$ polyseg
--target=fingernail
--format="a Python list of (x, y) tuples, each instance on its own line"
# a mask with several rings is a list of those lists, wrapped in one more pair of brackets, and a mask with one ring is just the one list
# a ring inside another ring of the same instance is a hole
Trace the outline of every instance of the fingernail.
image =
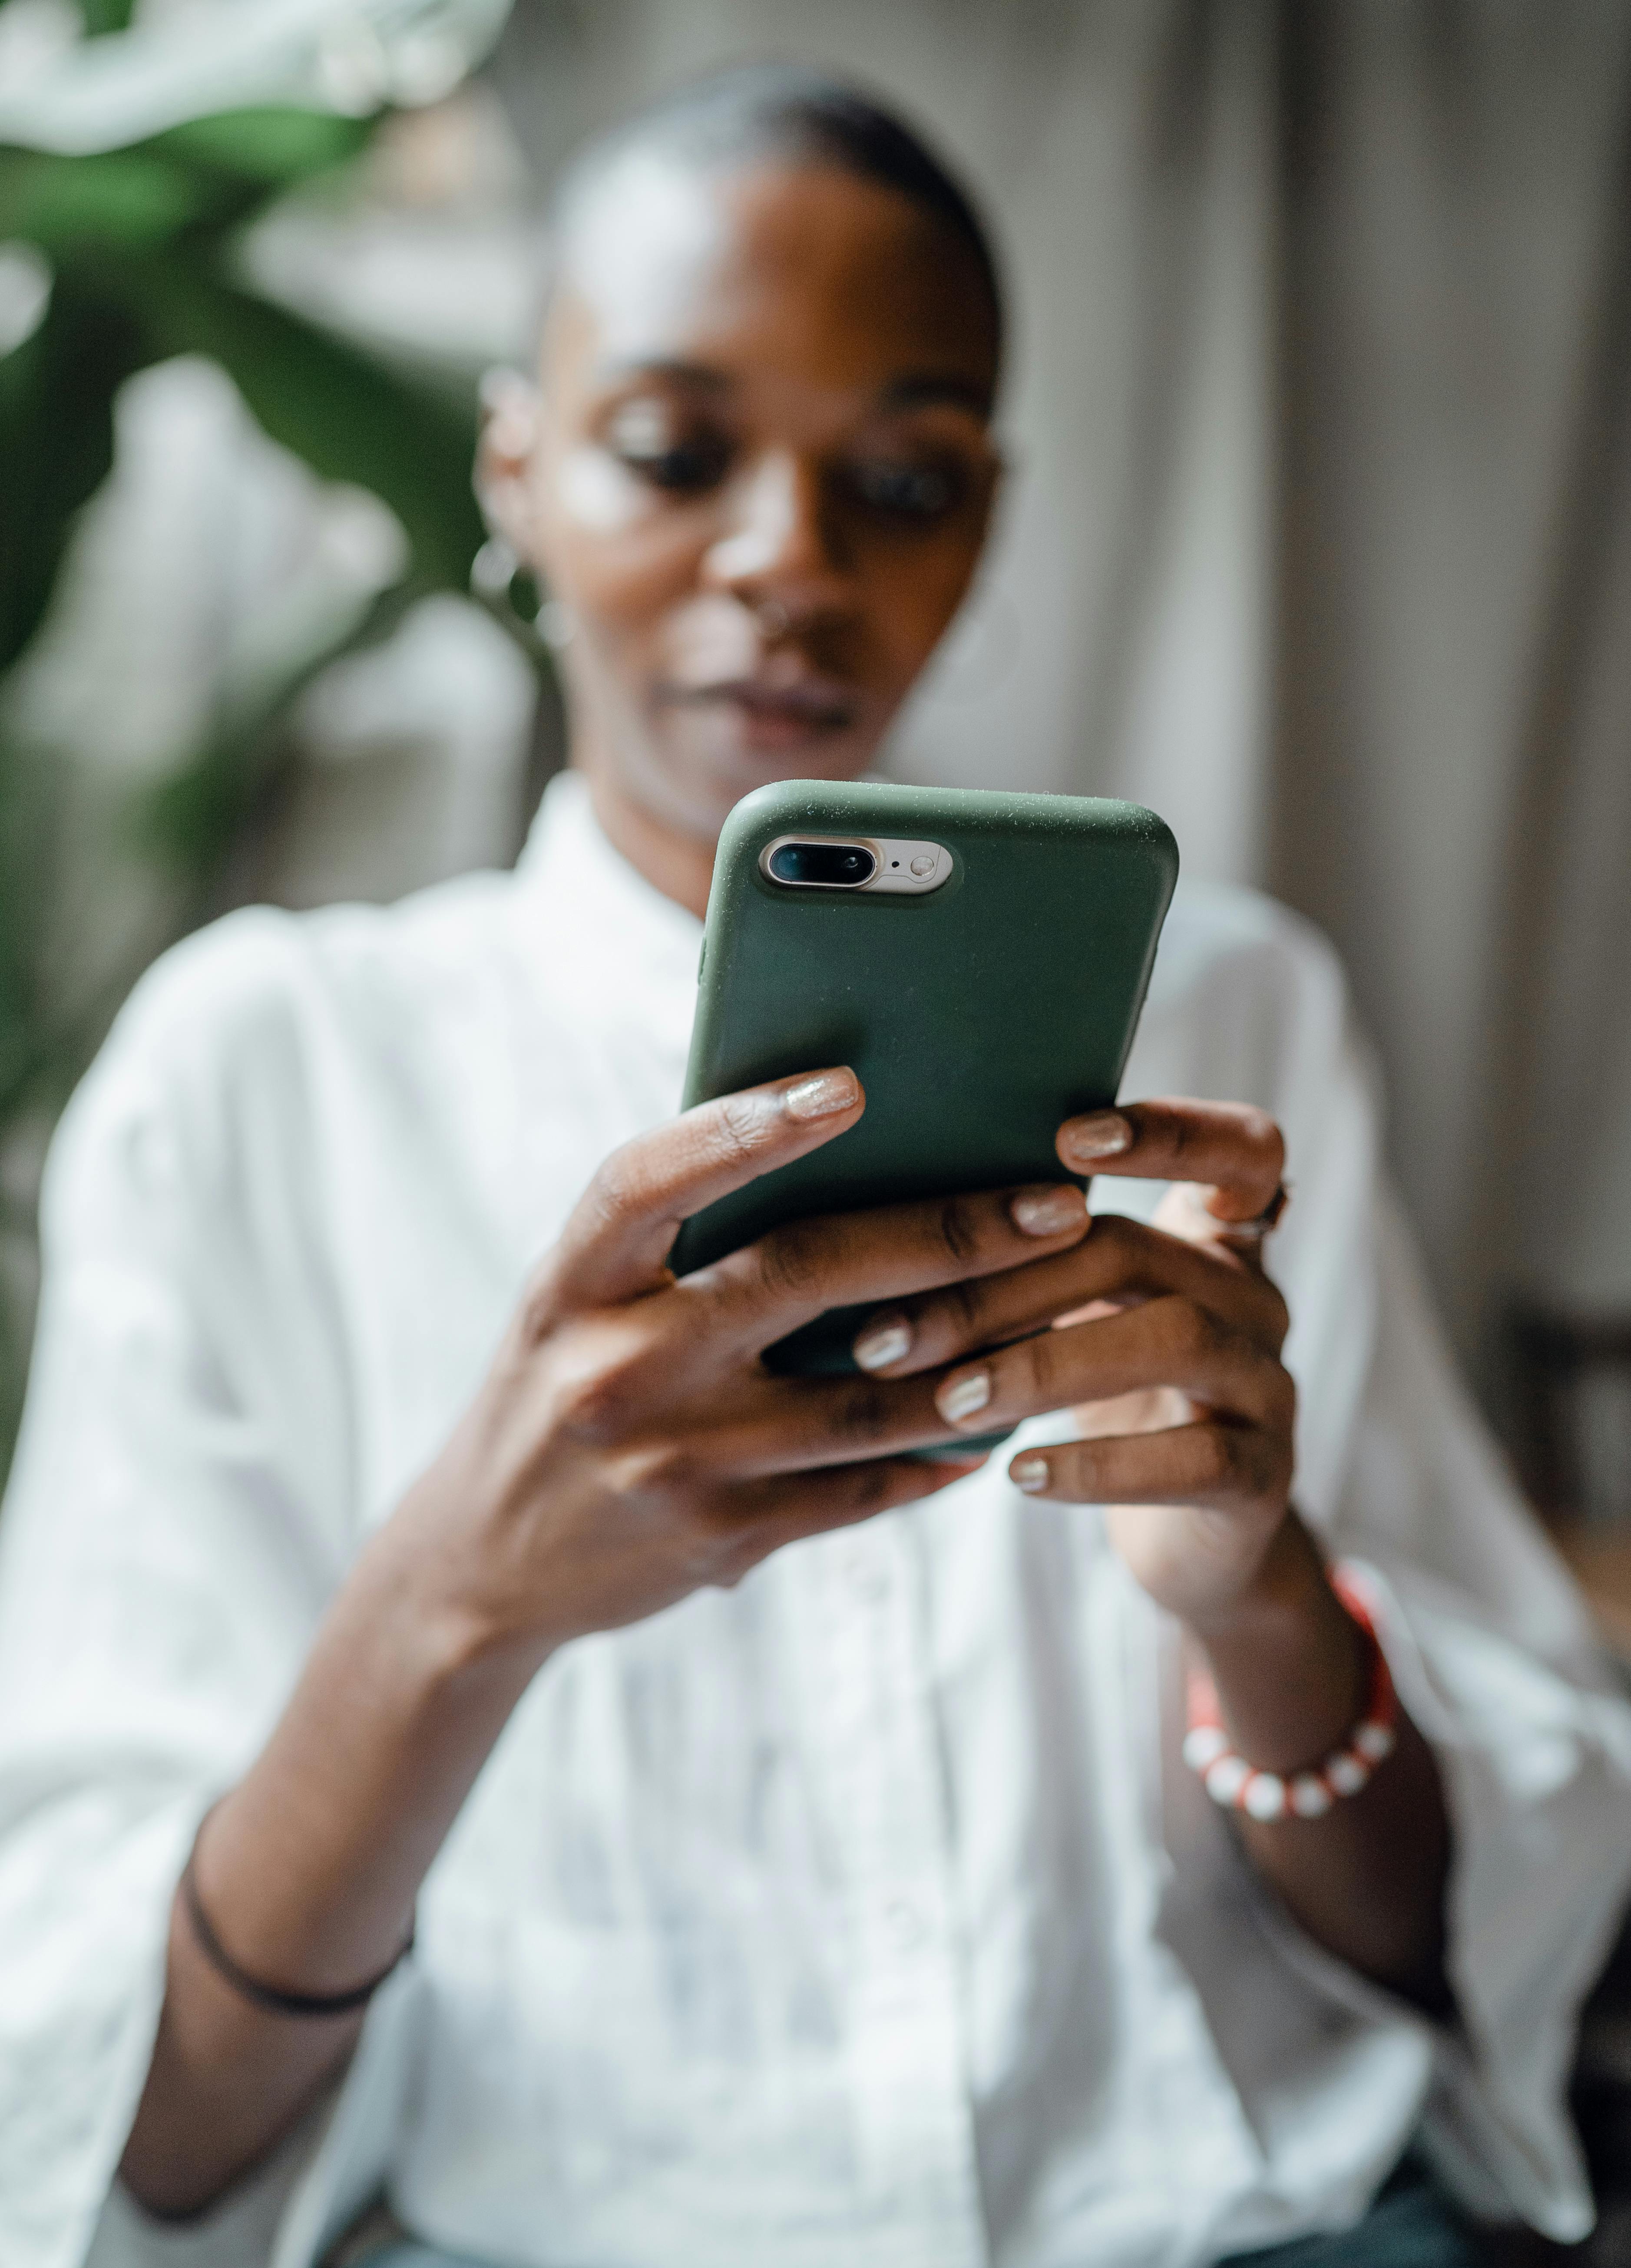
[(1010, 1202), (1009, 1211), (1017, 1227), (1023, 1233), (1040, 1238), (1058, 1234), (1080, 1226), (1087, 1214), (1083, 1193), (1071, 1184), (1020, 1192)]
[(859, 1100), (860, 1087), (853, 1072), (845, 1067), (823, 1072), (807, 1079), (783, 1092), (783, 1105), (787, 1116), (797, 1121), (808, 1121), (847, 1111)]
[(852, 1351), (855, 1361), (864, 1372), (880, 1371), (902, 1359), (911, 1350), (913, 1331), (905, 1318), (896, 1316), (876, 1320), (856, 1337)]
[(1129, 1122), (1118, 1112), (1104, 1110), (1068, 1123), (1061, 1130), (1059, 1145), (1063, 1154), (1073, 1162), (1083, 1162), (1114, 1155), (1126, 1150), (1133, 1142), (1133, 1130)]
[(1037, 1493), (1047, 1489), (1050, 1480), (1050, 1468), (1046, 1459), (1037, 1455), (1027, 1455), (1015, 1459), (1009, 1468), (1009, 1476), (1014, 1484), (1023, 1492)]
[(942, 1387), (935, 1399), (941, 1416), (948, 1423), (957, 1423), (983, 1409), (991, 1398), (992, 1385), (989, 1372), (980, 1371), (967, 1374)]

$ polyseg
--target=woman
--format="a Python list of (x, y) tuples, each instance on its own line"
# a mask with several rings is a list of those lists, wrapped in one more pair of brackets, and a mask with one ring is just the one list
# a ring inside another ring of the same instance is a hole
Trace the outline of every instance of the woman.
[[(565, 196), (536, 398), (516, 389), (490, 419), (480, 475), (488, 511), (567, 610), (572, 771), (551, 790), (519, 874), (452, 885), (393, 911), (236, 917), (177, 951), (141, 987), (64, 1124), (50, 1173), (41, 1343), (4, 1538), (0, 1843), (8, 2262), (160, 2257), (312, 2261), (383, 2191), (423, 2263), (978, 2263), (1468, 2260), (1470, 2238), (1414, 2138), (1465, 2198), (1572, 2235), (1590, 2213), (1560, 2095), (1573, 2016), (1627, 1880), (1628, 1741), (1562, 1579), (1511, 1498), (1454, 1387), (1375, 1174), (1372, 1108), (1329, 956), (1288, 917), (1251, 900), (1190, 897), (1174, 909), (1128, 1092), (1244, 1097), (1144, 1102), (1060, 1129), (1061, 1165), (1103, 1176), (1092, 1224), (1072, 1182), (816, 1224), (675, 1285), (663, 1262), (680, 1218), (856, 1123), (866, 1100), (841, 1064), (675, 1119), (701, 916), (723, 814), (766, 778), (860, 774), (970, 585), (994, 497), (1000, 293), (984, 234), (959, 191), (905, 130), (852, 92), (793, 72), (751, 71), (678, 97), (590, 156)], [(771, 1379), (757, 1351), (811, 1313), (867, 1301), (859, 1382)], [(905, 1450), (1026, 1423), (998, 1457), (926, 1465)], [(1295, 1326), (1259, 1257), (1282, 1204), (1280, 1121), (1299, 1186), (1277, 1263)]]

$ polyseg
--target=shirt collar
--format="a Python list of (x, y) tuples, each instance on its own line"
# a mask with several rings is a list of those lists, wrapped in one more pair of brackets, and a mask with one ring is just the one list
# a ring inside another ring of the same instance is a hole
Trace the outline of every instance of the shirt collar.
[(545, 971), (566, 982), (577, 1005), (625, 1024), (631, 1010), (665, 1033), (690, 1035), (703, 926), (691, 913), (661, 893), (610, 843), (595, 818), (586, 779), (570, 769), (549, 782), (516, 869), (520, 915)]

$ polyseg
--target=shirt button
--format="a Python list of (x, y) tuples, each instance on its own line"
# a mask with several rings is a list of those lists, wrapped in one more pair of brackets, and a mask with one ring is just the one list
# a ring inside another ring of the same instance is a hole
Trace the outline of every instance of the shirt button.
[(884, 1917), (886, 1929), (890, 1940), (898, 1952), (904, 1953), (913, 1950), (921, 1943), (926, 1934), (925, 1923), (917, 1908), (908, 1901), (897, 1898), (886, 1908)]

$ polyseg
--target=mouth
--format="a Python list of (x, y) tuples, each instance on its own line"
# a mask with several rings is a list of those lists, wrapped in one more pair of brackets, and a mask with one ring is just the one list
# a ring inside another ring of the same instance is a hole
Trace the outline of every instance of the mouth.
[(675, 688), (668, 697), (686, 709), (721, 709), (734, 712), (749, 743), (769, 750), (793, 747), (852, 729), (860, 718), (861, 703), (840, 681), (809, 674), (790, 679), (758, 675), (720, 681), (694, 688)]

